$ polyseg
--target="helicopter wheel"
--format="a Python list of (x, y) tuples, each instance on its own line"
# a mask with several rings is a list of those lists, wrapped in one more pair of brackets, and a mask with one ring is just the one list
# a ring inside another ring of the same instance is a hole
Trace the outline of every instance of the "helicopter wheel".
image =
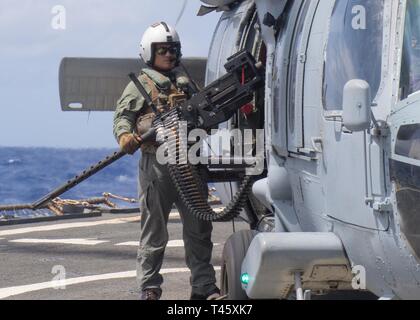
[(254, 230), (242, 230), (232, 235), (226, 242), (223, 251), (223, 255), (222, 257), (223, 261), (221, 271), (221, 292), (222, 296), (226, 296), (226, 299), (231, 300), (247, 300), (249, 299), (245, 292), (242, 288), (240, 280), (242, 263), (249, 247), (253, 239), (258, 232)]

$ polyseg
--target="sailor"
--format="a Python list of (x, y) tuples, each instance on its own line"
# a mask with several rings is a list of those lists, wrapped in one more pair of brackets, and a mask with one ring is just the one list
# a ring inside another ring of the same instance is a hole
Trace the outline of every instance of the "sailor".
[[(167, 167), (159, 163), (156, 158), (157, 146), (155, 142), (148, 142), (141, 145), (142, 154), (139, 169), (141, 224), (141, 230), (140, 241), (137, 258), (137, 278), (142, 300), (157, 300), (161, 297), (163, 278), (160, 272), (168, 239), (167, 225), (169, 214), (174, 203), (178, 209), (183, 223), (183, 235), (186, 263), (191, 271), (190, 282), (192, 287), (190, 299), (214, 299), (221, 295), (216, 285), (215, 272), (211, 262), (213, 244), (211, 240), (212, 226), (211, 222), (199, 220), (189, 213), (182, 202), (170, 177)], [(181, 44), (176, 30), (164, 22), (154, 24), (148, 28), (142, 37), (140, 55), (148, 67), (141, 70), (139, 80), (151, 97), (158, 109), (171, 108), (176, 100), (184, 96), (185, 100), (190, 94), (190, 81), (187, 76), (176, 68), (180, 64), (181, 52)], [(139, 140), (138, 136), (146, 132), (151, 126), (155, 116), (152, 110), (133, 83), (131, 82), (126, 88), (118, 102), (114, 117), (114, 134), (122, 150), (130, 154), (134, 154), (139, 147)]]

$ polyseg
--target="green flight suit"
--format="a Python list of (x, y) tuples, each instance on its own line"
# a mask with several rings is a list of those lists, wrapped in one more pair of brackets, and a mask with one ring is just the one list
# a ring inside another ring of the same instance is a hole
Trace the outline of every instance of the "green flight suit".
[[(185, 249), (185, 261), (191, 272), (190, 282), (192, 287), (192, 292), (201, 295), (205, 295), (216, 288), (215, 272), (211, 262), (213, 244), (211, 240), (212, 226), (211, 222), (199, 220), (187, 212), (186, 208), (182, 202), (170, 177), (166, 166), (159, 164), (154, 149), (143, 150), (139, 168), (140, 203), (141, 217), (141, 233), (137, 259), (137, 277), (140, 291), (149, 288), (160, 287), (163, 281), (160, 271), (164, 257), (164, 253), (168, 240), (167, 226), (169, 214), (174, 203), (178, 209), (183, 223), (183, 237)], [(144, 106), (144, 99), (131, 82), (125, 90), (119, 101), (114, 116), (114, 134), (117, 139), (121, 134), (133, 132), (139, 112)], [(143, 69), (139, 79), (149, 93), (153, 92), (146, 77), (150, 78), (163, 95), (173, 83), (178, 89), (188, 85), (188, 79), (182, 74), (172, 72), (173, 82), (166, 76), (152, 69)], [(202, 191), (207, 197), (207, 190)]]

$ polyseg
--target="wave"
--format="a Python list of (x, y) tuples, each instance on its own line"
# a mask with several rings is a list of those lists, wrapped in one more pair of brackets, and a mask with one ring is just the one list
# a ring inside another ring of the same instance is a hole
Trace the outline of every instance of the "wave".
[[(96, 163), (116, 151), (112, 149), (67, 149), (45, 148), (24, 148), (0, 147), (0, 204), (31, 203), (37, 200)], [(61, 198), (74, 199), (81, 199), (102, 196), (102, 193), (107, 192), (128, 197), (137, 197), (137, 176), (139, 155), (132, 157), (125, 157), (99, 172), (64, 194)]]
[(9, 165), (14, 165), (21, 164), (22, 162), (22, 160), (18, 159), (10, 159), (5, 163)]

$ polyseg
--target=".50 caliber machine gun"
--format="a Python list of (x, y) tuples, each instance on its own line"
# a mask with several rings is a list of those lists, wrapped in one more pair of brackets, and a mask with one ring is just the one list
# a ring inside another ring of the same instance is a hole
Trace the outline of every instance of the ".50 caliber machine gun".
[[(178, 127), (180, 121), (186, 121), (189, 129), (201, 129), (208, 130), (230, 119), (240, 107), (251, 101), (256, 90), (264, 85), (264, 69), (261, 63), (257, 63), (249, 52), (241, 51), (229, 58), (225, 66), (227, 73), (222, 77), (209, 85), (179, 106), (160, 114), (152, 100), (134, 74), (130, 74), (131, 79), (152, 109), (156, 116), (151, 129), (139, 138), (143, 142), (155, 139), (159, 130), (169, 130), (175, 134), (175, 138), (179, 140)], [(245, 176), (236, 195), (223, 212), (215, 213), (207, 203), (207, 199), (200, 191), (199, 187), (203, 182), (195, 167), (190, 164), (181, 164), (177, 161), (168, 165), (171, 177), (190, 213), (201, 219), (215, 221), (229, 220), (239, 214), (248, 194), (252, 181), (252, 176)], [(127, 154), (123, 151), (119, 151), (101, 161), (66, 183), (40, 199), (31, 205), (31, 209), (35, 210), (43, 207), (49, 202)], [(172, 156), (179, 158), (181, 153), (176, 151)]]

